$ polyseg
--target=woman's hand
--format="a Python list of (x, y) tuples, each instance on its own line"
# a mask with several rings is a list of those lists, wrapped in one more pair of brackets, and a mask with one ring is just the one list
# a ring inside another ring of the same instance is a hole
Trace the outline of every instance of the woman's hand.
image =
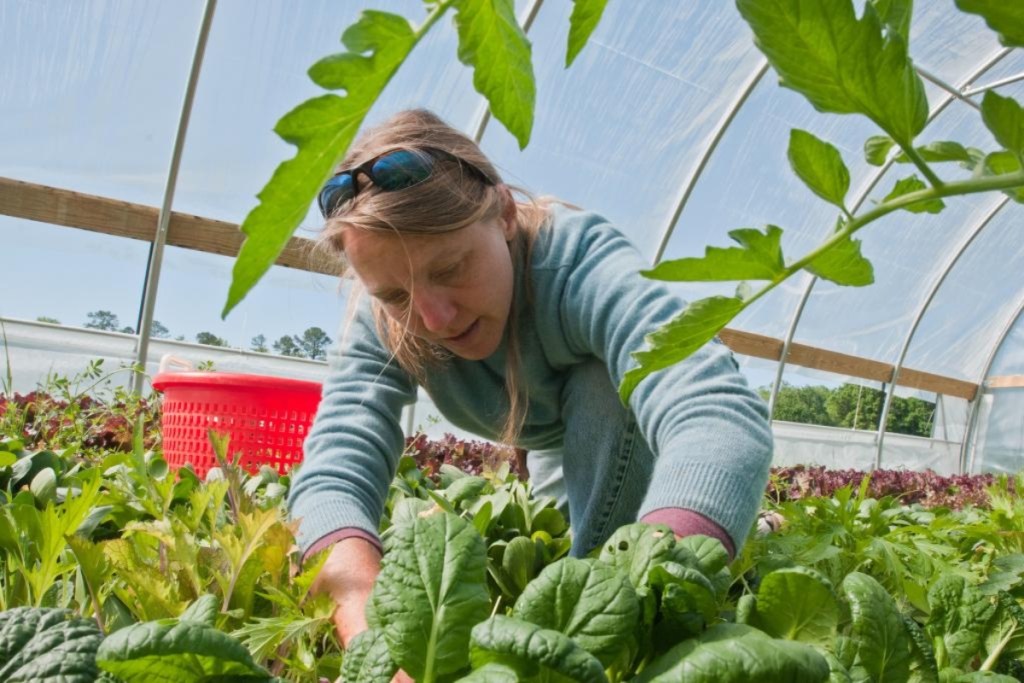
[(328, 593), (337, 605), (333, 618), (338, 638), (346, 648), (353, 637), (367, 628), (365, 607), (380, 569), (380, 554), (376, 547), (362, 538), (350, 537), (335, 544), (330, 553), (311, 589), (313, 593)]

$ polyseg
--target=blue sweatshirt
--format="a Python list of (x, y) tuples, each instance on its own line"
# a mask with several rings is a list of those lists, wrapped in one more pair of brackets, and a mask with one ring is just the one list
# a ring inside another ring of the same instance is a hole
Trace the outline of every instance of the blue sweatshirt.
[[(639, 276), (639, 271), (649, 266), (625, 236), (598, 215), (553, 204), (549, 221), (538, 233), (528, 271), (533, 289), (529, 306), (519, 296), (520, 373), (528, 393), (528, 407), (518, 446), (530, 450), (559, 448), (563, 439), (560, 399), (567, 369), (596, 357), (605, 363), (616, 386), (635, 363), (629, 353), (645, 348), (645, 337), (678, 315), (686, 305), (662, 284)], [(765, 404), (747, 385), (728, 349), (715, 340), (681, 363), (651, 375), (638, 385), (629, 405), (657, 460), (650, 487), (637, 517), (665, 508), (684, 508), (702, 514), (726, 530), (738, 552), (758, 511), (771, 460), (772, 438)], [(330, 369), (318, 413), (305, 444), (305, 461), (294, 477), (289, 498), (290, 515), (300, 521), (298, 541), (303, 551), (342, 528), (358, 530), (375, 539), (387, 493), (405, 442), (399, 419), (403, 407), (415, 400), (415, 382), (395, 363), (377, 334), (366, 296), (352, 323), (328, 358)], [(504, 344), (491, 357), (474, 362), (455, 357), (428, 372), (425, 388), (440, 413), (453, 424), (491, 440), (499, 437), (507, 411)]]

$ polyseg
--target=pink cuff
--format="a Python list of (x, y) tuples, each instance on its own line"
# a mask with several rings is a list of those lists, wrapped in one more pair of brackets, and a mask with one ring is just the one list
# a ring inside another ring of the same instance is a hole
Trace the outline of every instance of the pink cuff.
[(372, 545), (383, 555), (383, 549), (379, 539), (375, 536), (362, 529), (355, 527), (346, 527), (327, 534), (316, 541), (303, 555), (301, 561), (303, 563), (310, 557), (319, 552), (345, 539), (354, 537), (362, 539), (368, 542)]
[(723, 545), (728, 553), (731, 561), (735, 555), (735, 547), (727, 532), (718, 524), (702, 514), (683, 508), (660, 508), (645, 515), (640, 521), (645, 523), (656, 524), (663, 524), (671, 528), (676, 535), (680, 537), (695, 535), (704, 535), (719, 540)]

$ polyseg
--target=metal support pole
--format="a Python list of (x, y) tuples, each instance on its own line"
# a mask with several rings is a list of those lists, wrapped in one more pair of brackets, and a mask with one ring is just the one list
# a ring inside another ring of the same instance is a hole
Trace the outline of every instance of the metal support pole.
[[(774, 409), (786, 362), (795, 332), (805, 308), (806, 303), (818, 279), (816, 276), (811, 276), (799, 302), (786, 334), (776, 374), (769, 399), (769, 406), (770, 412)], [(983, 63), (964, 80), (969, 83), (981, 76), (1012, 52), (1009, 47), (1001, 50)], [(852, 210), (855, 213), (894, 162), (892, 156), (886, 163), (872, 178), (865, 190), (861, 192)], [(928, 120), (929, 125), (954, 100), (954, 96), (950, 93), (930, 114)]]
[[(978, 392), (971, 404), (971, 410), (961, 449), (960, 466), (959, 470), (961, 474), (965, 472), (965, 466), (968, 473), (973, 472), (976, 453), (970, 443), (973, 438), (981, 403), (984, 393), (984, 385), (985, 379), (988, 375), (1001, 347), (1024, 311), (1024, 297), (1022, 297), (1013, 314), (1009, 317), (1007, 322), (997, 339), (986, 362), (978, 382), (979, 387)], [(970, 463), (967, 467), (968, 454), (970, 458)]]
[(963, 89), (962, 94), (968, 97), (1023, 80), (1024, 80), (1024, 72), (998, 80), (991, 83), (976, 87)]
[(725, 114), (716, 125), (712, 138), (701, 155), (694, 170), (685, 184), (657, 248), (653, 261), (655, 265), (660, 261), (666, 249), (671, 236), (695, 186), (703, 172), (712, 155), (737, 114), (768, 70), (768, 60), (762, 60), (756, 69), (751, 72), (736, 98), (730, 105)]
[(888, 417), (895, 395), (896, 384), (910, 346), (920, 323), (937, 293), (953, 268), (972, 243), (991, 222), (1001, 209), (1009, 203), (1009, 197), (1004, 195), (997, 203), (968, 234), (947, 261), (916, 312), (900, 350), (894, 369), (890, 385), (885, 397), (876, 439), (877, 445), (875, 464), (876, 469), (880, 467)]
[(217, 0), (207, 0), (198, 35), (191, 68), (184, 96), (163, 199), (158, 217), (157, 229), (151, 246), (137, 335), (136, 363), (144, 370), (134, 374), (132, 390), (136, 393), (141, 393), (157, 292), (163, 255), (181, 158), (196, 89)]

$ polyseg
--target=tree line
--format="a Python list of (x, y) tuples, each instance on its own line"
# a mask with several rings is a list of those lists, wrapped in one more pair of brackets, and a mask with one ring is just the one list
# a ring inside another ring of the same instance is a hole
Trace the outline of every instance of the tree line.
[[(321, 360), (326, 360), (326, 352), (331, 342), (329, 335), (321, 328), (315, 326), (306, 329), (299, 335), (284, 335), (269, 345), (266, 336), (260, 333), (250, 340), (249, 350), (265, 353), (273, 352), (283, 356)], [(87, 320), (84, 324), (85, 328), (134, 334), (135, 328), (120, 323), (117, 315), (107, 310), (98, 310), (87, 313)], [(195, 342), (205, 345), (228, 348), (232, 346), (227, 340), (207, 331), (201, 331), (195, 335)], [(171, 340), (172, 335), (169, 329), (158, 320), (153, 320), (151, 328), (151, 337)], [(54, 324), (61, 324), (59, 320), (46, 316), (39, 316), (36, 321)], [(177, 341), (186, 341), (184, 334), (172, 337)]]
[[(855, 384), (847, 383), (833, 389), (823, 386), (794, 386), (783, 382), (775, 403), (773, 419), (808, 424), (877, 431), (886, 394), (882, 390)], [(904, 434), (927, 437), (932, 435), (936, 403), (912, 397), (906, 398), (895, 396), (888, 417), (887, 431)], [(767, 387), (762, 387), (757, 391), (767, 400), (771, 390)]]

